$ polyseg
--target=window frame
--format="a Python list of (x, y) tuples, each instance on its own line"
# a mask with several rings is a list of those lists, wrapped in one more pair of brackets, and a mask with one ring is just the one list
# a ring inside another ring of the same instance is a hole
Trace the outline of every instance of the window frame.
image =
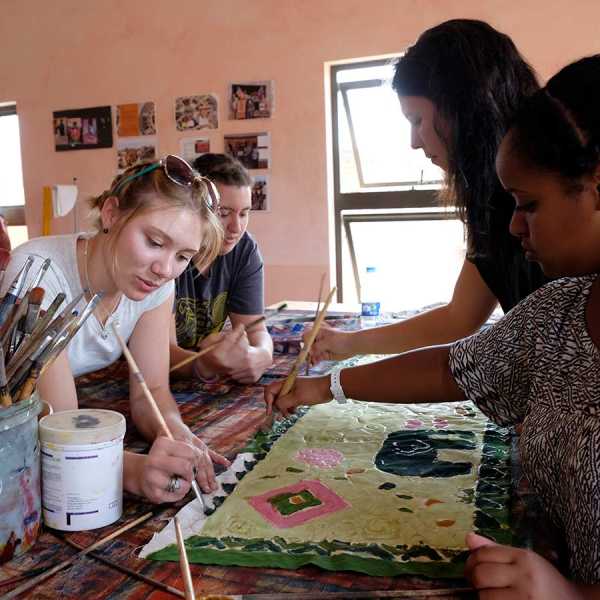
[[(0, 213), (5, 220), (7, 226), (26, 226), (25, 213), (25, 204), (21, 205), (14, 205), (0, 206)], [(17, 115), (17, 105), (13, 102), (8, 103), (0, 103), (0, 118), (8, 116)]]
[[(368, 191), (350, 192), (341, 192), (340, 163), (340, 154), (338, 124), (340, 110), (345, 110), (349, 118), (349, 125), (354, 154), (361, 184), (363, 184), (360, 161), (346, 95), (345, 99), (346, 107), (340, 107), (338, 101), (338, 91), (342, 91), (342, 102), (344, 102), (344, 91), (361, 87), (369, 87), (373, 80), (369, 80), (353, 83), (346, 82), (341, 84), (337, 84), (337, 75), (340, 71), (388, 65), (390, 58), (330, 65), (331, 134), (332, 146), (333, 203), (335, 242), (335, 257), (337, 292), (337, 302), (344, 302), (342, 253), (343, 233), (345, 226), (343, 211), (358, 210), (411, 209), (411, 219), (420, 219), (455, 218), (454, 214), (446, 211), (440, 206), (437, 189), (423, 189), (385, 190), (385, 184), (363, 185)], [(353, 266), (356, 290), (360, 290), (360, 281), (358, 277), (354, 248), (352, 244), (349, 249)], [(373, 214), (369, 220), (387, 220), (386, 214)], [(436, 216), (440, 213), (427, 211), (419, 212), (423, 208), (439, 208), (444, 217)], [(399, 214), (389, 213), (392, 217), (398, 220)], [(350, 234), (349, 244), (353, 238)]]

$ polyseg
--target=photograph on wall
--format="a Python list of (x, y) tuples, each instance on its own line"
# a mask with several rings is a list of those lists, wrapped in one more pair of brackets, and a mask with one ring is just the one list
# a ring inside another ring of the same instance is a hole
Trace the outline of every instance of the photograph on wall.
[(272, 81), (259, 81), (257, 82), (235, 83), (230, 84), (229, 101), (229, 118), (235, 120), (239, 120), (261, 118), (270, 118), (272, 114), (273, 100)]
[(197, 157), (203, 154), (210, 152), (210, 142), (209, 138), (197, 138), (185, 138), (180, 140), (180, 156), (185, 159), (188, 163), (192, 164)]
[(157, 156), (157, 137), (145, 137), (141, 136), (136, 138), (125, 138), (117, 140), (117, 167), (119, 172), (135, 165), (144, 160), (155, 160)]
[(269, 185), (268, 176), (262, 175), (257, 175), (253, 177), (254, 182), (252, 187), (251, 198), (251, 210), (256, 211), (266, 211), (270, 210), (270, 202), (268, 189)]
[(53, 112), (53, 120), (55, 147), (55, 151), (63, 151), (84, 149), (107, 148), (112, 147), (113, 143), (112, 134), (112, 118), (110, 106), (58, 111)]
[(177, 130), (184, 131), (194, 129), (214, 129), (218, 128), (218, 104), (216, 96), (212, 94), (204, 94), (206, 95), (186, 96), (176, 98), (175, 115)]
[(143, 103), (132, 103), (117, 105), (116, 110), (116, 123), (117, 135), (120, 137), (135, 137), (156, 134), (155, 106), (154, 102), (145, 102)]
[(236, 158), (248, 169), (268, 169), (270, 162), (270, 142), (268, 133), (251, 133), (247, 134), (224, 135), (224, 149), (225, 153)]

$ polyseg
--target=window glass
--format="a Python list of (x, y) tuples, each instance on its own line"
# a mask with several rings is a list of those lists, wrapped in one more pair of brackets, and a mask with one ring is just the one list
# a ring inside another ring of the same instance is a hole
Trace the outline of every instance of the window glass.
[(410, 137), (410, 125), (403, 115), (396, 95), (391, 86), (393, 67), (389, 65), (338, 71), (336, 78), (338, 85), (338, 124), (340, 171), (340, 192), (348, 193), (384, 187), (388, 189), (417, 188), (437, 188), (443, 177), (442, 171), (428, 160), (421, 150), (416, 151), (411, 148)]
[[(399, 310), (419, 308), (435, 303), (449, 302), (465, 256), (465, 243), (462, 223), (455, 219), (432, 219), (423, 214), (422, 218), (397, 221), (381, 221), (351, 222), (350, 226), (356, 255), (358, 275), (363, 286), (367, 266), (376, 268), (375, 282), (378, 299), (382, 304), (382, 310)], [(348, 244), (343, 243), (343, 256), (344, 302), (358, 302)]]
[(20, 206), (24, 205), (24, 194), (22, 172), (20, 143), (18, 118), (16, 114), (0, 116), (0, 206)]

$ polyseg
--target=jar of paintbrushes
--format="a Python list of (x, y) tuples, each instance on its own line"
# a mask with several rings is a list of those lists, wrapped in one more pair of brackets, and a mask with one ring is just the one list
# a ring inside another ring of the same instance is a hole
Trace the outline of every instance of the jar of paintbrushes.
[[(40, 526), (41, 514), (40, 469), (40, 451), (38, 439), (38, 416), (42, 409), (42, 402), (35, 390), (38, 379), (44, 371), (64, 349), (94, 309), (99, 299), (98, 294), (80, 311), (76, 309), (82, 301), (83, 293), (61, 310), (66, 295), (60, 292), (51, 302), (45, 312), (40, 310), (46, 292), (41, 286), (43, 277), (51, 263), (47, 259), (32, 277), (28, 277), (34, 259), (30, 256), (0, 300), (0, 516), (0, 564), (27, 550), (34, 544)], [(0, 263), (0, 285), (6, 265)]]

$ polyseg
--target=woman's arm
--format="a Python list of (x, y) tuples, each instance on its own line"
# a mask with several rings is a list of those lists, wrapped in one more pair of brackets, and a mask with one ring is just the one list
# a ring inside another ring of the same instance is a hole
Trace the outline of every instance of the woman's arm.
[(39, 379), (37, 385), (37, 389), (42, 400), (50, 404), (55, 412), (67, 410), (77, 409), (78, 405), (77, 394), (73, 376), (68, 360), (68, 352), (66, 348), (61, 353), (46, 371)]
[[(272, 363), (273, 343), (263, 322), (245, 332), (245, 327), (262, 315), (245, 315), (229, 313), (233, 328), (229, 331), (212, 334), (206, 337), (199, 346), (199, 350), (218, 342), (218, 347), (194, 361), (185, 365), (175, 372), (178, 377), (191, 377), (200, 376), (206, 379), (221, 375), (229, 377), (243, 383), (253, 383), (259, 379), (264, 372)], [(192, 355), (193, 351), (183, 349), (177, 345), (175, 323), (174, 317), (171, 321), (170, 344), (170, 359), (172, 366)]]
[(481, 277), (475, 265), (465, 259), (449, 303), (395, 324), (353, 332), (343, 332), (325, 326), (320, 331), (311, 350), (311, 362), (315, 363), (327, 359), (341, 359), (357, 354), (382, 353), (398, 353), (422, 347), (449, 343), (467, 336), (478, 330), (485, 322), (497, 305), (497, 300)]
[[(241, 359), (230, 365), (230, 377), (242, 383), (254, 383), (261, 377), (265, 370), (271, 366), (273, 354), (273, 342), (263, 321), (246, 331), (247, 337), (247, 344), (243, 345), (243, 352)], [(234, 328), (246, 327), (262, 315), (246, 315), (230, 313), (229, 317)], [(239, 339), (243, 339), (242, 335)]]
[[(147, 456), (128, 452), (124, 452), (123, 475), (124, 489), (131, 493), (142, 496), (155, 503), (176, 501), (182, 498), (189, 490), (193, 475), (192, 470), (195, 458), (195, 452), (189, 444), (178, 441), (173, 442), (161, 436), (156, 440)], [(77, 398), (73, 375), (69, 363), (66, 349), (57, 358), (40, 379), (37, 387), (41, 398), (50, 404), (55, 412), (78, 408)], [(172, 475), (178, 475), (181, 479), (180, 489), (173, 493), (167, 492), (167, 486)]]
[[(230, 462), (220, 455), (209, 450), (203, 442), (193, 434), (183, 422), (176, 403), (169, 389), (169, 327), (171, 319), (171, 308), (173, 304), (173, 294), (168, 299), (155, 309), (147, 312), (139, 319), (129, 340), (129, 348), (171, 432), (176, 439), (186, 441), (195, 447), (195, 466), (198, 472), (197, 479), (203, 489), (212, 490), (216, 485), (212, 460), (227, 466)], [(152, 440), (165, 433), (149, 408), (148, 402), (138, 381), (130, 374), (130, 402), (132, 418), (136, 426), (147, 439)]]
[[(449, 366), (449, 346), (437, 346), (408, 352), (395, 357), (361, 366), (341, 370), (340, 381), (345, 395), (351, 399), (373, 402), (406, 403), (417, 403), (463, 401), (465, 397), (452, 375)], [(330, 391), (330, 376), (298, 378), (291, 392), (280, 398), (276, 398), (284, 381), (274, 382), (265, 388), (265, 399), (268, 414), (274, 405), (285, 416), (294, 412), (295, 408), (302, 405), (312, 405), (329, 402), (333, 397)]]

